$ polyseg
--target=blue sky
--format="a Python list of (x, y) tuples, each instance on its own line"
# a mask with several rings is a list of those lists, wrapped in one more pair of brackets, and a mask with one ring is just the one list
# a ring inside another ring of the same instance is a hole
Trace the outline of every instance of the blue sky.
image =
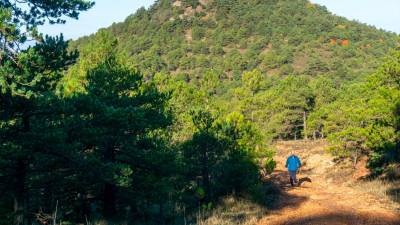
[(152, 5), (156, 1), (152, 0), (95, 0), (95, 6), (88, 11), (81, 13), (79, 20), (68, 19), (66, 24), (62, 25), (46, 25), (39, 28), (39, 31), (45, 34), (53, 35), (57, 35), (63, 32), (65, 39), (75, 39), (82, 36), (91, 34), (96, 32), (100, 28), (109, 27), (112, 23), (124, 21), (126, 17), (134, 13), (141, 7), (145, 7), (147, 8)]
[(375, 27), (380, 28), (400, 34), (400, 0), (311, 0), (311, 2), (326, 6), (330, 11), (337, 15), (343, 16), (349, 19), (358, 21), (372, 25), (377, 26)]
[[(47, 25), (38, 29), (45, 34), (56, 35), (63, 33), (66, 39), (75, 39), (82, 36), (91, 34), (95, 32), (100, 28), (109, 26), (114, 22), (121, 22), (128, 16), (136, 11), (139, 7), (149, 7), (155, 0), (95, 0), (96, 5), (87, 12), (82, 13), (79, 20), (68, 20), (67, 24), (63, 25)], [(311, 2), (325, 5), (332, 13), (365, 23), (390, 31), (400, 34), (400, 0), (311, 0)]]

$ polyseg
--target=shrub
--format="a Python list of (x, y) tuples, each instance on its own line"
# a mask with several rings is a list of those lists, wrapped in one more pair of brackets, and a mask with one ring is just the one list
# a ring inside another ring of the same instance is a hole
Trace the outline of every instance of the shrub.
[(272, 158), (268, 158), (264, 163), (263, 168), (267, 174), (269, 174), (273, 172), (276, 167), (276, 160), (275, 162)]

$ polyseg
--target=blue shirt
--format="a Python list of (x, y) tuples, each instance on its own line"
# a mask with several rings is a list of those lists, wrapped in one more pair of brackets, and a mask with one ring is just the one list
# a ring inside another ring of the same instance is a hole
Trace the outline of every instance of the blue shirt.
[(298, 169), (301, 165), (300, 159), (295, 155), (291, 155), (291, 157), (290, 155), (286, 162), (286, 167), (287, 167), (289, 171), (297, 171)]

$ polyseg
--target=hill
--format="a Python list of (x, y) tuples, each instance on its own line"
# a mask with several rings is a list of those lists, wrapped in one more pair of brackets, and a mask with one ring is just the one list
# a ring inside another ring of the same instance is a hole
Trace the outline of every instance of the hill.
[[(276, 75), (301, 74), (313, 75), (326, 74), (339, 77), (354, 76), (373, 71), (379, 59), (398, 44), (398, 36), (378, 29), (333, 15), (324, 7), (311, 3), (307, 0), (269, 0), (265, 1), (255, 0), (246, 1), (242, 0), (177, 0), (159, 0), (148, 11), (142, 8), (122, 22), (107, 28), (118, 40), (117, 51), (128, 55), (131, 63), (147, 75), (151, 76), (158, 72), (166, 72), (189, 82), (201, 78), (205, 72), (211, 69), (217, 72), (223, 80), (239, 80), (243, 72), (255, 69), (260, 70), (263, 74)], [(81, 49), (93, 40), (96, 35), (80, 39), (72, 44), (75, 48)]]
[[(254, 0), (222, 0), (182, 1), (160, 0), (147, 10), (142, 8), (122, 22), (71, 43), (71, 48), (80, 50), (81, 61), (72, 68), (64, 79), (63, 89), (66, 94), (81, 91), (87, 70), (94, 67), (101, 57), (111, 52), (121, 56), (122, 61), (138, 69), (149, 80), (157, 81), (162, 90), (172, 92), (172, 107), (178, 116), (176, 140), (190, 137), (191, 130), (188, 126), (188, 112), (194, 107), (205, 107), (224, 113), (237, 111), (256, 124), (263, 134), (266, 141), (277, 139), (294, 139), (310, 137), (323, 138), (341, 129), (331, 130), (332, 124), (323, 124), (330, 113), (335, 117), (338, 104), (332, 105), (339, 98), (346, 102), (349, 92), (355, 87), (348, 87), (353, 83), (365, 83), (365, 79), (379, 66), (386, 55), (399, 44), (399, 36), (391, 33), (332, 14), (325, 7), (311, 3), (307, 0), (270, 0), (266, 1)], [(366, 91), (357, 89), (362, 94)]]

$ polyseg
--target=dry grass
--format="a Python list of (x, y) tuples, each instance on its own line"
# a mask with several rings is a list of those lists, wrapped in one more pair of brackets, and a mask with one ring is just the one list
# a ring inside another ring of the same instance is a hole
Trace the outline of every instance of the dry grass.
[(400, 204), (400, 181), (390, 181), (386, 180), (376, 179), (377, 180), (362, 181), (358, 181), (352, 186), (356, 189), (365, 193), (368, 193), (393, 202), (395, 204)]
[(237, 199), (233, 197), (227, 197), (222, 201), (221, 205), (212, 211), (209, 216), (205, 218), (202, 215), (197, 218), (197, 224), (202, 225), (252, 225), (257, 223), (266, 213), (265, 207), (259, 205), (243, 199)]
[[(267, 208), (261, 205), (257, 204), (245, 199), (230, 196), (224, 198), (218, 205), (216, 208), (209, 210), (202, 210), (197, 213), (195, 218), (189, 219), (185, 222), (178, 220), (176, 224), (185, 225), (183, 224), (192, 225), (254, 225), (258, 223), (261, 218), (265, 216), (267, 212)], [(83, 224), (78, 225), (125, 225), (129, 223), (113, 223), (102, 220), (95, 222), (90, 222)], [(133, 223), (136, 224), (143, 224), (141, 223)]]

